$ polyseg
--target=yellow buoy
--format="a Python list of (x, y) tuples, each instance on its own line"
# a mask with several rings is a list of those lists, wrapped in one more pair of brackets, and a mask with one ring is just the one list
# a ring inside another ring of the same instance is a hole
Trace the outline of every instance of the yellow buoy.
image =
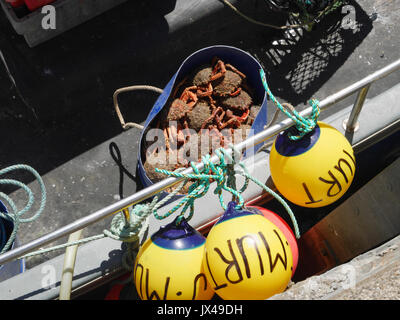
[(280, 193), (288, 200), (300, 206), (309, 207), (320, 207), (328, 205), (339, 199), (347, 191), (353, 180), (356, 168), (356, 164), (353, 150), (349, 142), (338, 130), (327, 124), (319, 121), (313, 131), (296, 141), (289, 140), (288, 131), (280, 133), (276, 139), (270, 153), (270, 168), (272, 180)]
[(207, 281), (202, 269), (202, 262), (204, 254), (205, 239), (199, 232), (194, 229), (183, 219), (179, 224), (175, 221), (163, 227), (144, 243), (139, 251), (135, 262), (134, 271), (134, 281), (138, 295), (143, 300), (207, 300), (211, 299), (214, 293), (210, 285)]
[(291, 278), (293, 266), (293, 260), (291, 250), (287, 240), (281, 230), (261, 214), (248, 211), (235, 209), (236, 203), (230, 202), (225, 213), (212, 228), (207, 236), (204, 263), (204, 271), (215, 292), (224, 300), (255, 300), (266, 299), (285, 290)]

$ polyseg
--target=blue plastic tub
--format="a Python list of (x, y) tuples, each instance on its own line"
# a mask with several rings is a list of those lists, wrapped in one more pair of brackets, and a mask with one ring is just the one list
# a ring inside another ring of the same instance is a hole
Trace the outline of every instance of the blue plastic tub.
[[(262, 82), (260, 78), (259, 71), (262, 67), (258, 61), (248, 53), (240, 49), (230, 46), (218, 45), (204, 48), (190, 55), (182, 64), (178, 70), (173, 76), (166, 86), (151, 110), (145, 122), (140, 139), (138, 157), (138, 173), (142, 183), (146, 187), (154, 184), (147, 175), (144, 169), (143, 162), (144, 164), (143, 146), (144, 138), (148, 128), (152, 121), (166, 105), (171, 94), (176, 84), (183, 80), (183, 78), (192, 72), (197, 68), (205, 64), (209, 64), (212, 58), (216, 56), (225, 62), (233, 65), (246, 75), (248, 84), (254, 91), (255, 100), (261, 101), (261, 108), (252, 126), (253, 134), (262, 131), (267, 122), (267, 97)], [(167, 192), (162, 192), (161, 197), (167, 195)], [(170, 201), (172, 201), (182, 196), (177, 196)]]
[[(12, 261), (0, 266), (0, 282), (10, 278), (25, 271), (25, 259), (20, 259), (18, 260)], [(12, 231), (13, 227), (13, 223), (10, 221), (0, 218), (2, 221), (6, 230), (7, 238), (7, 240)], [(7, 210), (3, 203), (0, 200), (0, 211), (3, 212), (7, 213)], [(12, 249), (16, 248), (19, 244), (18, 243), (18, 239), (17, 237), (11, 247), (11, 249)]]

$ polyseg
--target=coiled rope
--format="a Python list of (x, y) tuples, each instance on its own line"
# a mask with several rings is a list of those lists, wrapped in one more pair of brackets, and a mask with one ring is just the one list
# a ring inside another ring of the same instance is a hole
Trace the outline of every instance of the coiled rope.
[[(19, 181), (12, 179), (0, 179), (0, 185), (10, 185), (22, 188), (28, 194), (28, 201), (26, 205), (22, 210), (18, 210), (13, 200), (3, 192), (0, 192), (0, 197), (5, 201), (9, 208), (8, 212), (0, 212), (0, 233), (1, 233), (0, 254), (1, 254), (9, 250), (15, 239), (21, 223), (25, 223), (34, 221), (40, 216), (44, 209), (46, 201), (46, 189), (43, 180), (36, 170), (29, 166), (21, 164), (22, 165), (14, 165), (1, 170), (0, 171), (0, 176), (4, 175), (12, 171), (19, 170), (23, 170), (31, 172), (35, 177), (39, 184), (41, 192), (41, 200), (39, 208), (30, 218), (23, 218), (21, 217), (31, 209), (35, 199), (32, 191), (26, 185)], [(3, 219), (7, 220), (13, 223), (13, 229), (8, 239), (6, 239), (6, 233)]]

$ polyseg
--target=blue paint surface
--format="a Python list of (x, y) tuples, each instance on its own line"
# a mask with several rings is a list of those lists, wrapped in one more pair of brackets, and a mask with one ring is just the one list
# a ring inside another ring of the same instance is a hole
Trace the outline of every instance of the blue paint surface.
[[(13, 277), (16, 275), (25, 271), (25, 259), (20, 259), (5, 263), (4, 265), (0, 265), (0, 281), (3, 281)], [(3, 224), (7, 239), (13, 228), (13, 224), (11, 221), (1, 218), (2, 219), (1, 223)], [(6, 213), (8, 212), (6, 207), (0, 200), (0, 212)], [(11, 250), (16, 248), (18, 245), (18, 237), (16, 237), (12, 246), (11, 245)]]
[(288, 135), (289, 134), (289, 130), (280, 133), (276, 138), (275, 147), (278, 153), (283, 156), (288, 157), (297, 156), (302, 154), (308, 151), (315, 145), (318, 140), (320, 136), (320, 127), (317, 125), (314, 130), (309, 133), (299, 140), (295, 141), (291, 140)]
[(237, 204), (234, 202), (229, 202), (227, 208), (225, 212), (217, 222), (215, 225), (236, 218), (246, 216), (259, 214), (262, 215), (260, 211), (256, 210), (250, 210), (252, 211), (245, 209), (238, 210), (235, 208)]
[(176, 219), (173, 222), (162, 227), (156, 233), (152, 235), (151, 240), (157, 245), (163, 248), (167, 249), (178, 250), (182, 250), (193, 249), (200, 246), (204, 244), (206, 240), (204, 236), (202, 235), (196, 230), (189, 225), (186, 220), (183, 219), (177, 226)]

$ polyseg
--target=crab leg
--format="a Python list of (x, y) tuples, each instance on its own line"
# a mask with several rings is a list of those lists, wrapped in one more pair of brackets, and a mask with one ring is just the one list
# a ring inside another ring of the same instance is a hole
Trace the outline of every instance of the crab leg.
[(221, 133), (219, 129), (214, 125), (210, 126), (211, 130), (210, 131), (210, 136), (212, 140), (212, 136), (216, 136), (219, 140), (219, 145), (222, 146), (225, 138)]
[(170, 139), (171, 143), (172, 141), (174, 145), (177, 145), (178, 140), (179, 142), (178, 136), (178, 132), (177, 128), (173, 125), (172, 124), (169, 128), (168, 126), (168, 132)]
[(221, 114), (221, 115), (218, 116), (218, 115), (215, 116), (217, 124), (218, 129), (220, 129), (221, 131), (222, 121), (226, 113), (224, 110)]
[(243, 116), (237, 117), (238, 121), (242, 122), (241, 123), (245, 121), (246, 121), (246, 120), (248, 117), (250, 113), (250, 109), (248, 109), (241, 115)]
[[(213, 70), (214, 75), (212, 77), (211, 75), (210, 81), (213, 81), (220, 78), (220, 77), (224, 76), (226, 72), (226, 68), (224, 63), (220, 60), (218, 60), (216, 65)], [(219, 69), (220, 71), (218, 73), (214, 73)]]
[(185, 132), (187, 140), (188, 138), (189, 140), (190, 134), (190, 129), (188, 124), (187, 119), (184, 119), (183, 123), (184, 129), (183, 129)]
[(184, 145), (185, 141), (185, 138), (183, 132), (182, 133), (182, 128), (180, 124), (178, 124), (177, 133), (177, 140), (179, 143), (183, 143)]
[(199, 97), (203, 97), (207, 96), (211, 97), (211, 96), (213, 92), (213, 88), (211, 82), (210, 82), (207, 87), (208, 88), (204, 88), (204, 92), (201, 87), (198, 91), (197, 89), (197, 94)]
[[(189, 109), (192, 109), (197, 102), (198, 100), (197, 95), (193, 92), (189, 90), (196, 90), (199, 88), (196, 86), (190, 86), (192, 87), (187, 87), (183, 92), (180, 98), (180, 99), (186, 103)], [(190, 99), (193, 101), (188, 103), (189, 99)]]
[(169, 138), (168, 131), (166, 127), (163, 131), (166, 145), (166, 150), (169, 150), (170, 149)]
[(244, 79), (246, 78), (246, 75), (241, 72), (236, 68), (230, 64), (225, 64), (226, 68), (227, 68), (236, 73), (241, 77)]
[(229, 125), (233, 124), (234, 123), (237, 125), (235, 126), (240, 126), (242, 122), (243, 122), (247, 119), (248, 115), (249, 117), (250, 109), (247, 109), (243, 114), (241, 117), (235, 116), (232, 111), (228, 109), (226, 113), (226, 115), (229, 119), (226, 123), (222, 124), (221, 125), (219, 129), (221, 130)]
[(241, 123), (240, 122), (236, 116), (235, 117), (228, 120), (228, 121), (221, 125), (220, 130), (221, 130), (228, 126), (229, 125), (234, 124), (232, 123), (236, 123), (237, 126), (240, 126)]
[(179, 83), (178, 84), (174, 90), (174, 91), (172, 96), (174, 100), (175, 98), (177, 93), (180, 87), (187, 81), (187, 77), (186, 77)]
[(216, 115), (217, 121), (220, 121), (218, 122), (222, 121), (222, 120), (224, 117), (226, 113), (225, 111), (222, 111), (221, 115), (217, 116), (219, 115)]
[(228, 95), (232, 96), (236, 96), (240, 94), (241, 90), (240, 86), (238, 89), (233, 92)]
[(220, 107), (216, 108), (215, 108), (212, 113), (210, 117), (204, 121), (203, 125), (202, 125), (201, 129), (204, 129), (207, 124), (216, 117), (217, 114), (221, 111), (222, 111), (224, 110)]

